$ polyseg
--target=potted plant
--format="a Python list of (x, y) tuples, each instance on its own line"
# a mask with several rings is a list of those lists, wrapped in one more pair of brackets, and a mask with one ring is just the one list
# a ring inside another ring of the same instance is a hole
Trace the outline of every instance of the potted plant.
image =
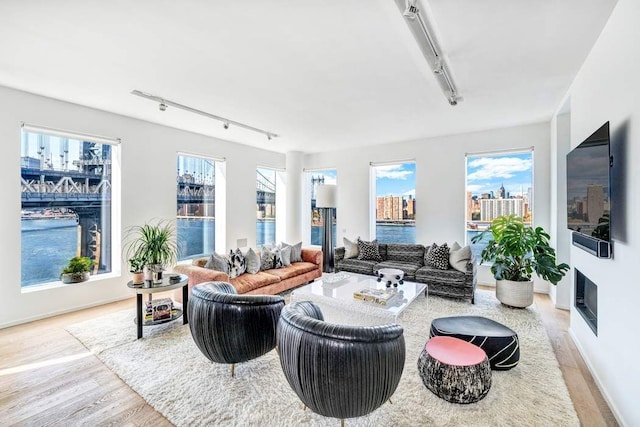
[(144, 283), (144, 269), (146, 262), (145, 258), (137, 257), (133, 257), (128, 259), (129, 265), (129, 271), (133, 274), (132, 279), (132, 284), (140, 284)]
[(549, 235), (540, 227), (533, 228), (524, 224), (521, 217), (514, 215), (495, 218), (489, 228), (473, 238), (472, 243), (480, 242), (486, 233), (491, 233), (491, 238), (481, 254), (482, 262), (492, 262), (491, 271), (496, 281), (496, 296), (503, 304), (514, 307), (525, 308), (533, 303), (533, 288), (532, 273), (534, 272), (543, 279), (556, 285), (569, 269), (569, 265), (565, 263), (557, 265), (555, 251), (549, 244)]
[[(145, 270), (152, 276), (151, 280), (155, 283), (160, 283), (162, 280), (162, 271), (167, 267), (175, 263), (178, 250), (176, 241), (175, 230), (172, 222), (167, 220), (161, 220), (154, 223), (148, 223), (141, 226), (133, 226), (128, 229), (125, 238), (125, 252), (128, 259), (135, 258), (144, 260), (145, 264)], [(149, 276), (146, 276), (146, 280), (149, 280)]]
[(68, 265), (62, 270), (61, 281), (66, 284), (83, 282), (89, 280), (91, 267), (95, 265), (96, 262), (87, 257), (79, 257), (77, 256), (70, 259)]

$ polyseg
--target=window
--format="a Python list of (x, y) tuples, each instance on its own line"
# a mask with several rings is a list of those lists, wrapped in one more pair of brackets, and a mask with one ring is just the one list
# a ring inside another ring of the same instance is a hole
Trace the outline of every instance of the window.
[[(328, 184), (337, 185), (337, 176), (335, 168), (323, 170), (309, 171), (305, 173), (305, 180), (310, 200), (310, 244), (322, 246), (323, 225), (324, 227), (321, 211), (315, 205), (317, 185)], [(336, 227), (337, 209), (334, 209), (334, 217), (332, 220), (333, 247), (336, 247)]]
[(256, 173), (256, 204), (257, 208), (256, 215), (256, 246), (259, 247), (263, 245), (274, 245), (276, 241), (276, 171), (272, 169), (262, 168), (257, 168)]
[(112, 250), (112, 186), (114, 158), (117, 148), (115, 139), (110, 143), (99, 138), (92, 138), (32, 127), (24, 125), (22, 132), (21, 178), (21, 287), (26, 287), (58, 281), (62, 270), (74, 256), (87, 256), (96, 262), (90, 273), (94, 275), (110, 273), (113, 267)]
[[(475, 244), (471, 244), (471, 238), (489, 226), (492, 220), (499, 216), (514, 214), (522, 217), (526, 223), (531, 224), (533, 215), (533, 150), (490, 154), (466, 155), (466, 234), (467, 244), (471, 245), (474, 255), (479, 259), (482, 251), (486, 245), (486, 240)], [(491, 237), (487, 236), (485, 240)]]
[(215, 177), (216, 161), (209, 158), (178, 154), (177, 159), (177, 237), (179, 249), (178, 260), (184, 260), (209, 255), (215, 251)]
[(380, 165), (372, 165), (375, 178), (375, 196), (375, 238), (382, 243), (416, 243), (415, 220), (416, 210), (415, 187), (415, 162), (404, 162), (404, 163)]

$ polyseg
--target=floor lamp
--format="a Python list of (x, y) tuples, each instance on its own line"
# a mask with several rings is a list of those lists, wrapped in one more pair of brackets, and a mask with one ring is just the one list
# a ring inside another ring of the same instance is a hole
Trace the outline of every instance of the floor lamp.
[(326, 185), (318, 185), (316, 192), (316, 208), (320, 208), (322, 212), (323, 224), (324, 222), (323, 231), (322, 247), (323, 255), (323, 273), (330, 273), (334, 271), (333, 237), (332, 235), (333, 227), (333, 211), (336, 207), (336, 203), (337, 199), (336, 194), (336, 185)]

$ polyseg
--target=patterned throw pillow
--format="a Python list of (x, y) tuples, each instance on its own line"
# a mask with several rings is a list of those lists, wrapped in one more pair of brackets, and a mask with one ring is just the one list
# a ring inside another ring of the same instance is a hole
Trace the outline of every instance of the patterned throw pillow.
[(250, 248), (245, 255), (246, 272), (250, 274), (257, 274), (260, 270), (261, 262), (260, 258), (254, 250)]
[(276, 256), (272, 249), (263, 246), (261, 254), (261, 265), (260, 270), (264, 271), (275, 268)]
[(345, 251), (344, 259), (357, 258), (359, 254), (357, 240), (359, 240), (359, 236), (356, 240), (356, 242), (351, 241), (348, 239), (343, 237), (343, 240)]
[(445, 270), (449, 269), (449, 249), (446, 243), (439, 246), (434, 243), (430, 248), (425, 258), (425, 265), (434, 268)]
[(382, 261), (379, 251), (378, 245), (378, 241), (374, 240), (370, 242), (361, 240), (358, 237), (357, 241), (358, 251), (358, 255), (357, 259), (362, 260), (370, 260), (380, 262)]
[(238, 277), (246, 271), (246, 267), (245, 258), (240, 249), (236, 249), (236, 251), (230, 250), (229, 257), (229, 278), (232, 279)]
[(208, 260), (204, 266), (206, 268), (215, 270), (223, 272), (229, 274), (229, 262), (227, 257), (216, 253), (213, 253)]
[(302, 242), (300, 242), (294, 245), (292, 245), (282, 242), (281, 246), (284, 248), (287, 247), (291, 247), (291, 254), (290, 261), (291, 263), (298, 262), (302, 262), (301, 252), (302, 248)]

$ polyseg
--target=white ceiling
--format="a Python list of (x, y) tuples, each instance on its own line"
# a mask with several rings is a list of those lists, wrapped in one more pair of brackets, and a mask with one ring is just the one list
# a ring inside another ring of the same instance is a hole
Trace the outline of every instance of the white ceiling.
[[(394, 0), (246, 0), (242, 1), (168, 0), (69, 0), (65, 1), (1, 0), (0, 5), (0, 84), (153, 122), (281, 152), (292, 150), (312, 152), (406, 140), (536, 122), (550, 119), (609, 16), (616, 0), (433, 0), (423, 1), (464, 101), (451, 108), (421, 54)], [(269, 143), (264, 136), (232, 127), (225, 131), (220, 122), (171, 108), (161, 113), (155, 103), (129, 94), (136, 88), (180, 103), (282, 135)]]

